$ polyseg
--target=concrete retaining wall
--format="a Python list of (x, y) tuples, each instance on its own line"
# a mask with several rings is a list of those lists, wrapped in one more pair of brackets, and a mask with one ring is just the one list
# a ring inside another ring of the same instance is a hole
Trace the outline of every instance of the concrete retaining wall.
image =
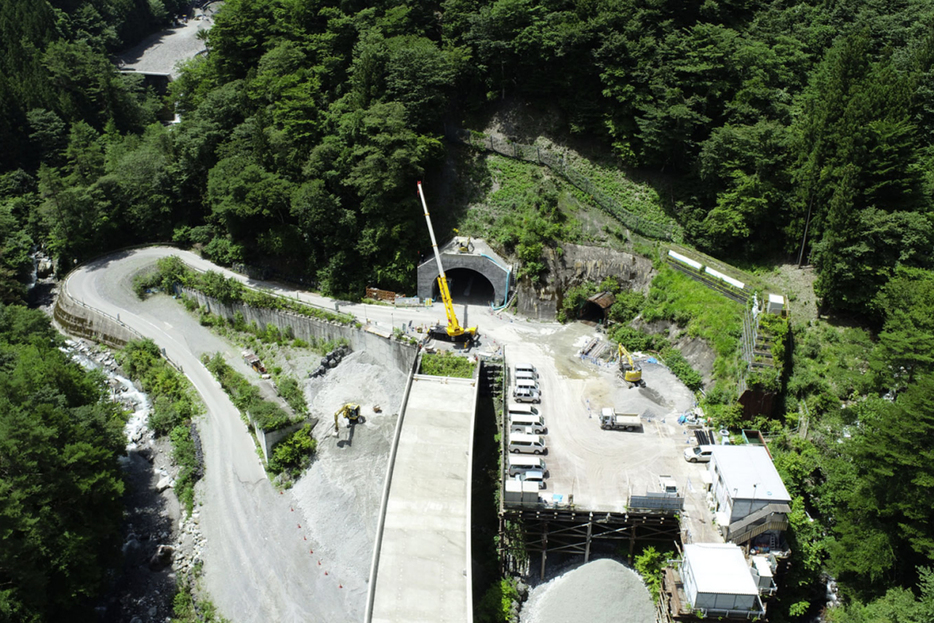
[(305, 425), (304, 421), (273, 431), (267, 431), (256, 426), (254, 421), (254, 428), (256, 432), (256, 438), (261, 449), (265, 460), (268, 464), (273, 447), (294, 432), (300, 429)]
[(250, 307), (240, 302), (226, 304), (195, 290), (179, 287), (179, 292), (191, 298), (211, 312), (230, 320), (239, 312), (247, 324), (255, 322), (261, 329), (271, 324), (282, 330), (290, 328), (293, 336), (307, 341), (316, 340), (325, 340), (334, 341), (344, 338), (354, 351), (365, 351), (384, 364), (393, 366), (398, 371), (407, 374), (413, 365), (417, 350), (415, 346), (391, 340), (355, 327), (325, 321), (285, 311)]
[(70, 334), (102, 343), (115, 348), (120, 348), (130, 341), (144, 337), (121, 322), (105, 313), (87, 306), (72, 298), (63, 286), (60, 290), (53, 309), (53, 318), (63, 330)]

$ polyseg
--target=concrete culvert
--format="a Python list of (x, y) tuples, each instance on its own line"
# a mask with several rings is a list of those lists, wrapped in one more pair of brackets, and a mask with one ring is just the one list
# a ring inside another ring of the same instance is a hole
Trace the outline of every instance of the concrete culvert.
[(627, 623), (655, 623), (655, 606), (648, 590), (636, 572), (614, 560), (600, 559), (580, 566), (532, 589), (529, 598), (520, 612), (520, 623), (564, 623), (570, 621), (586, 621), (590, 623), (616, 623), (624, 619)]

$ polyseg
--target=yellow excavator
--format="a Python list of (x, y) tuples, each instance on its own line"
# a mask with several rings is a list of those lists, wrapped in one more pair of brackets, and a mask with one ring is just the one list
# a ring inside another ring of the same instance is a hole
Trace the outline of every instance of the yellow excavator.
[(438, 283), (441, 296), (447, 316), (447, 327), (438, 325), (429, 329), (429, 335), (434, 338), (447, 340), (455, 342), (472, 342), (477, 333), (477, 327), (465, 328), (461, 326), (454, 311), (453, 305), (441, 259), (441, 258), (420, 180), (417, 184), (418, 194), (422, 204), (432, 243), (433, 249), (439, 272)]
[(364, 419), (360, 414), (360, 406), (356, 404), (347, 403), (334, 414), (334, 436), (337, 437), (339, 432), (339, 423), (341, 416), (347, 419), (352, 430), (352, 428), (359, 423), (363, 423)]
[(628, 350), (621, 344), (618, 345), (618, 356), (619, 366), (621, 374), (630, 387), (639, 386), (644, 387), (645, 383), (642, 379), (642, 370), (640, 366), (634, 362)]

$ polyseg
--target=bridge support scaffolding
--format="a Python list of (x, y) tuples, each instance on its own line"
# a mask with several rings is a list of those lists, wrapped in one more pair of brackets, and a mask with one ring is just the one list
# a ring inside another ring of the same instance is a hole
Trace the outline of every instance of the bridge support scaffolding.
[(528, 565), (534, 557), (540, 558), (540, 575), (544, 579), (548, 553), (557, 553), (583, 556), (585, 562), (589, 562), (593, 544), (599, 542), (617, 542), (621, 545), (628, 542), (628, 555), (631, 561), (635, 552), (636, 541), (680, 541), (680, 529), (678, 517), (668, 514), (591, 511), (578, 509), (516, 508), (502, 507), (500, 515), (500, 557), (505, 571), (523, 574), (529, 572)]

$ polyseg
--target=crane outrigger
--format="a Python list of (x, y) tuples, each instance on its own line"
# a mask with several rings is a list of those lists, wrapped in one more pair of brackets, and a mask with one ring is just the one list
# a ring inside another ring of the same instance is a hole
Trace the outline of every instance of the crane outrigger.
[(435, 338), (458, 342), (470, 342), (476, 337), (477, 327), (466, 328), (461, 327), (454, 310), (440, 253), (436, 240), (420, 180), (417, 184), (418, 192), (423, 208), (432, 243), (433, 250), (439, 272), (438, 283), (441, 296), (447, 316), (447, 327), (438, 325), (429, 329), (429, 335)]

